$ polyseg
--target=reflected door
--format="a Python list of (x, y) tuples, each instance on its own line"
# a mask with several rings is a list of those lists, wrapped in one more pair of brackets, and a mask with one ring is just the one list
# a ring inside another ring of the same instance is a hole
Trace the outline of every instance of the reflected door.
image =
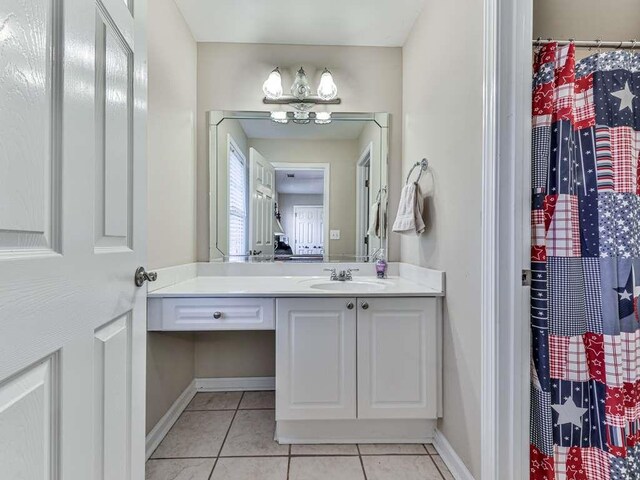
[(324, 211), (322, 206), (294, 206), (295, 228), (294, 250), (296, 255), (323, 255), (324, 251), (324, 236), (323, 232), (324, 220)]
[(146, 289), (134, 286), (134, 272), (146, 259), (145, 193), (146, 189), (146, 97), (145, 0), (129, 4), (121, 0), (3, 0), (0, 30), (0, 301), (0, 479), (102, 480), (136, 480), (144, 478)]
[(250, 171), (249, 190), (250, 194), (249, 211), (249, 243), (252, 254), (273, 255), (274, 251), (273, 225), (274, 221), (274, 186), (275, 170), (271, 163), (255, 149), (250, 148)]

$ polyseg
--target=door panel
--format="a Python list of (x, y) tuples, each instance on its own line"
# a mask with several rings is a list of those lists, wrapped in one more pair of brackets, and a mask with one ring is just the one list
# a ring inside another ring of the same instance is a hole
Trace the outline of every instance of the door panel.
[[(53, 0), (35, 0), (28, 2), (20, 0), (5, 0), (3, 4), (0, 27), (0, 130), (3, 134), (0, 144), (0, 248), (0, 259), (21, 254), (30, 255), (56, 252), (59, 246), (57, 241), (58, 223), (57, 201), (59, 190), (56, 174), (58, 157), (55, 147), (59, 132), (52, 116), (53, 99), (59, 96), (60, 81), (52, 62), (53, 47), (59, 48), (59, 36), (54, 35), (53, 22), (59, 5)], [(40, 134), (31, 135), (35, 130)]]
[(54, 445), (56, 441), (58, 420), (56, 406), (57, 400), (56, 396), (57, 388), (54, 372), (55, 357), (49, 357), (20, 373), (0, 386), (0, 477), (8, 479), (56, 479), (57, 458)]
[[(421, 298), (392, 298), (374, 299), (358, 299), (358, 418), (437, 418), (437, 325), (436, 300)], [(361, 308), (366, 303), (368, 308)]]
[(130, 479), (128, 464), (129, 458), (130, 440), (128, 434), (131, 418), (129, 394), (131, 387), (131, 362), (130, 315), (127, 314), (96, 330), (94, 344), (94, 372), (95, 452), (95, 480)]
[(356, 318), (355, 309), (350, 310), (345, 306), (349, 303), (355, 303), (355, 299), (277, 299), (276, 352), (276, 420), (313, 419), (333, 419), (356, 418)]
[(0, 173), (0, 478), (83, 480), (98, 478), (123, 480), (144, 478), (144, 394), (146, 323), (146, 288), (136, 288), (132, 274), (146, 260), (146, 157), (146, 65), (145, 0), (136, 0), (131, 12), (122, 0), (64, 0), (34, 1), (6, 0), (0, 25)]

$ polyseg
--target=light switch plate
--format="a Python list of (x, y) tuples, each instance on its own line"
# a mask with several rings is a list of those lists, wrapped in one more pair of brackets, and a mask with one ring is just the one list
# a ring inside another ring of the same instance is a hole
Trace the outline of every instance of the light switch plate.
[(339, 240), (340, 238), (340, 230), (330, 230), (330, 239), (335, 240)]

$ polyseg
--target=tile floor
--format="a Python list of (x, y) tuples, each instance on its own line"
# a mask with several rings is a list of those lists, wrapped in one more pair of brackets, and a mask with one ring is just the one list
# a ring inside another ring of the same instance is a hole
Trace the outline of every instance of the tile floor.
[(275, 407), (274, 392), (217, 392), (197, 394), (153, 454), (146, 466), (146, 480), (416, 480), (454, 480), (452, 476), (431, 444), (290, 445), (280, 445), (273, 440), (275, 425)]

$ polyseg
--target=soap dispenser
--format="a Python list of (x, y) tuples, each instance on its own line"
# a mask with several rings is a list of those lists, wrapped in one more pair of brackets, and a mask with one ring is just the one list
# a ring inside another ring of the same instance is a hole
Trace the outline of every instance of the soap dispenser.
[(387, 264), (385, 254), (385, 250), (381, 248), (377, 255), (376, 268), (376, 273), (378, 278), (382, 279), (386, 278)]

